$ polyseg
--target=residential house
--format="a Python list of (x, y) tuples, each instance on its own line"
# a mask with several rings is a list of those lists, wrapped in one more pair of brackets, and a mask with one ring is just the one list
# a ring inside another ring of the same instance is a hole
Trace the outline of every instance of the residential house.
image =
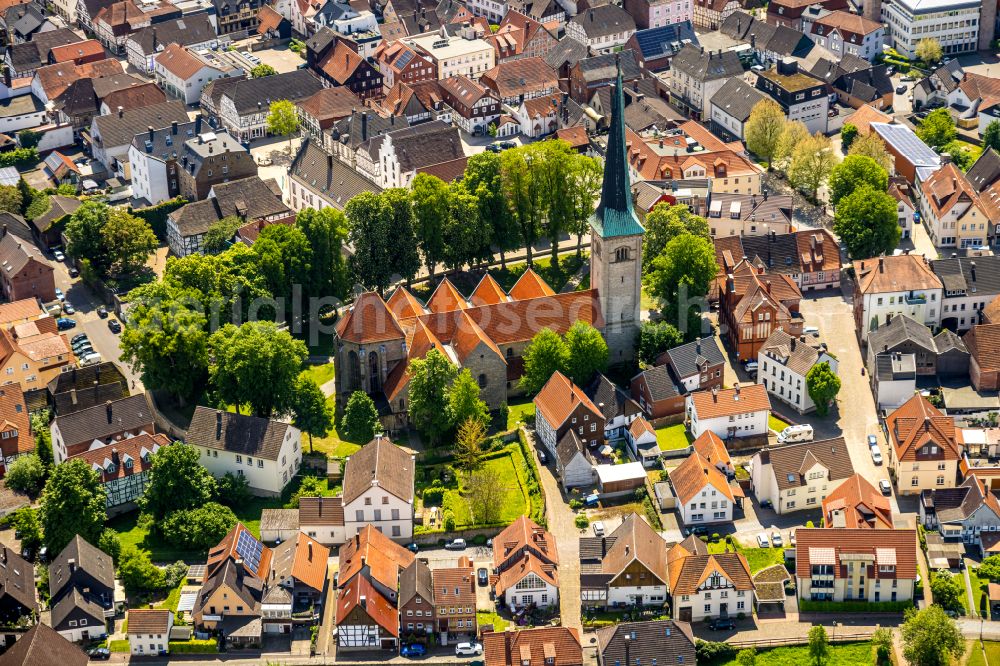
[[(516, 10), (508, 10), (499, 23), (496, 31), (484, 38), (493, 45), (496, 52), (496, 61), (499, 63), (511, 61), (523, 58), (544, 57), (558, 45), (560, 40), (550, 30), (551, 24), (545, 24)], [(553, 1), (554, 8), (559, 6)]]
[(754, 107), (760, 102), (767, 98), (765, 94), (748, 84), (742, 78), (734, 77), (726, 81), (710, 99), (710, 127), (712, 131), (725, 141), (740, 141), (744, 139), (744, 127), (747, 122)]
[(686, 411), (689, 429), (695, 438), (710, 430), (723, 440), (766, 435), (768, 428), (768, 417), (770, 413), (770, 403), (767, 391), (763, 385), (757, 384), (741, 386), (737, 384), (733, 389), (715, 390), (693, 392), (687, 396)]
[(904, 177), (908, 183), (915, 185), (931, 177), (933, 173), (941, 167), (941, 157), (919, 139), (912, 129), (905, 125), (872, 122), (869, 127), (886, 143), (886, 150), (893, 156), (894, 164), (894, 173)]
[(770, 395), (796, 409), (801, 415), (815, 410), (816, 406), (809, 393), (806, 377), (813, 367), (826, 363), (834, 374), (838, 373), (839, 362), (836, 357), (829, 353), (825, 345), (813, 346), (806, 343), (803, 335), (800, 339), (781, 330), (774, 330), (758, 352), (758, 369), (757, 380), (766, 387)]
[[(687, 43), (698, 46), (699, 42), (690, 18), (638, 30), (631, 35), (624, 46), (637, 54), (639, 67), (644, 71), (656, 73), (666, 71), (673, 56)], [(682, 7), (686, 3), (658, 2), (656, 7)], [(634, 0), (638, 2), (646, 2), (649, 0)]]
[[(717, 467), (715, 462), (703, 457), (696, 449), (678, 466), (670, 472), (669, 477), (677, 502), (678, 513), (686, 526), (727, 522), (732, 522), (734, 506), (738, 501), (726, 475)], [(706, 437), (712, 431), (707, 431), (700, 439)]]
[(686, 392), (681, 384), (674, 378), (668, 365), (657, 365), (641, 372), (631, 379), (631, 392), (633, 399), (640, 404), (642, 410), (648, 418), (656, 420), (684, 413)]
[(738, 552), (708, 554), (707, 547), (693, 535), (667, 550), (671, 612), (672, 616), (683, 622), (696, 622), (707, 618), (726, 617), (751, 612), (755, 605), (755, 588), (745, 556)]
[(107, 361), (102, 363), (83, 367), (73, 367), (57, 374), (47, 383), (48, 403), (52, 405), (56, 415), (61, 415), (104, 404), (108, 400), (116, 400), (129, 395), (127, 379), (116, 364)]
[(383, 81), (380, 72), (367, 60), (354, 51), (343, 41), (337, 40), (335, 46), (317, 63), (315, 70), (326, 87), (345, 87), (355, 93), (360, 99), (364, 100), (374, 97), (381, 97), (383, 93)]
[(804, 16), (810, 6), (817, 5), (824, 10), (831, 11), (847, 10), (849, 6), (847, 0), (821, 0), (817, 3), (810, 0), (776, 0), (774, 8), (768, 4), (766, 20), (767, 24), (775, 26), (782, 26), (804, 32)]
[(31, 220), (34, 236), (41, 248), (48, 249), (62, 243), (61, 235), (62, 223), (83, 203), (79, 198), (62, 195), (49, 195), (49, 209)]
[(725, 20), (742, 8), (742, 3), (738, 0), (693, 0), (693, 22), (695, 26), (708, 31), (718, 30)]
[(757, 73), (757, 89), (765, 93), (780, 105), (789, 120), (802, 122), (811, 134), (819, 133), (825, 134), (827, 130), (829, 103), (825, 82), (799, 71), (797, 61), (790, 59), (779, 61), (774, 68)]
[(302, 129), (311, 137), (322, 142), (322, 135), (328, 133), (336, 121), (350, 117), (357, 108), (364, 106), (360, 98), (346, 87), (335, 87), (322, 89), (298, 105), (297, 110)]
[(629, 608), (646, 606), (661, 607), (666, 603), (668, 590), (667, 549), (664, 539), (635, 512), (625, 516), (620, 526), (606, 536), (585, 536), (580, 538), (581, 600), (584, 608)]
[(331, 550), (300, 531), (273, 548), (270, 582), (285, 589), (292, 599), (294, 613), (312, 609), (314, 613), (321, 612), (323, 593), (327, 580), (328, 562)]
[(161, 21), (130, 34), (125, 41), (125, 46), (128, 62), (139, 71), (147, 75), (154, 74), (154, 63), (161, 53), (172, 46), (182, 49), (186, 47), (194, 52), (227, 46), (231, 40), (229, 36), (218, 36), (212, 18), (208, 13), (199, 13), (165, 21)]
[(133, 0), (117, 0), (99, 10), (92, 20), (94, 36), (115, 55), (123, 55), (125, 51), (125, 42), (130, 34), (161, 21), (182, 18), (182, 10), (166, 0), (161, 0), (141, 5)]
[(587, 450), (578, 434), (572, 429), (567, 429), (558, 441), (554, 456), (556, 472), (565, 491), (575, 487), (590, 487), (594, 482), (594, 469)]
[[(50, 182), (57, 188), (64, 185), (68, 185), (78, 191), (82, 180), (80, 167), (69, 158), (58, 151), (52, 151), (43, 161), (43, 169)], [(23, 100), (28, 96), (21, 96), (13, 99)]]
[(261, 0), (213, 0), (219, 36), (246, 32), (252, 35), (256, 30), (259, 23), (258, 15), (261, 8), (264, 4)]
[[(840, 104), (856, 109), (867, 106), (883, 110), (892, 108), (894, 97), (894, 85), (886, 64), (874, 65), (859, 57), (848, 54), (836, 62), (821, 57), (810, 70), (810, 74), (825, 81), (831, 88)], [(899, 151), (903, 154), (911, 153), (907, 145), (910, 136), (904, 131), (895, 136)], [(921, 157), (930, 158), (925, 152)], [(913, 182), (912, 176), (908, 179)]]
[(903, 240), (911, 238), (912, 229), (916, 207), (912, 190), (905, 179), (897, 176), (890, 179), (888, 188), (888, 192), (897, 202), (897, 215), (901, 233), (900, 239)]
[(11, 78), (15, 79), (33, 76), (38, 69), (50, 63), (50, 56), (52, 49), (73, 44), (78, 44), (82, 41), (79, 35), (68, 28), (62, 28), (37, 35), (33, 41), (8, 46), (3, 61), (8, 68)]
[(45, 666), (56, 662), (62, 666), (87, 666), (89, 659), (86, 653), (46, 624), (37, 623), (22, 636), (0, 656), (0, 666)]
[(422, 636), (435, 633), (437, 625), (435, 619), (434, 584), (431, 571), (425, 560), (415, 559), (411, 564), (400, 570), (399, 577), (399, 632), (405, 636)]
[(433, 62), (402, 41), (388, 42), (384, 41), (377, 50), (374, 57), (379, 71), (382, 77), (383, 86), (386, 92), (398, 83), (406, 84), (437, 80), (436, 68)]
[[(291, 208), (296, 211), (309, 207), (319, 209), (331, 207), (343, 210), (347, 202), (357, 194), (366, 191), (377, 192), (382, 191), (380, 187), (363, 176), (355, 169), (325, 150), (319, 140), (305, 138), (289, 169), (289, 187)], [(333, 132), (338, 132), (335, 124)], [(346, 142), (350, 137), (343, 137)]]
[(916, 390), (917, 365), (915, 353), (905, 354), (897, 352), (876, 353), (874, 371), (870, 371), (871, 380), (877, 408), (881, 410), (892, 410), (897, 408), (912, 396)]
[(456, 30), (451, 30), (443, 25), (437, 30), (409, 37), (403, 41), (434, 64), (439, 80), (462, 74), (476, 81), (481, 74), (495, 67), (496, 54), (491, 43), (483, 39), (484, 31), (478, 26), (463, 26)]
[(631, 424), (642, 415), (642, 411), (638, 404), (630, 398), (626, 392), (601, 373), (596, 373), (589, 383), (584, 387), (583, 392), (603, 412), (605, 424), (605, 438), (610, 439), (617, 439), (624, 438)]
[(93, 447), (102, 447), (132, 437), (140, 433), (155, 434), (153, 415), (145, 394), (141, 393), (68, 414), (59, 415), (53, 421), (51, 427), (53, 453), (56, 464), (60, 464), (68, 458), (84, 452)]
[(855, 322), (860, 339), (866, 341), (870, 333), (890, 321), (892, 317), (905, 315), (928, 326), (936, 326), (940, 323), (943, 288), (941, 280), (934, 274), (927, 259), (914, 253), (863, 260), (856, 260), (853, 265), (856, 277), (853, 299)]
[(7, 301), (14, 301), (29, 298), (37, 298), (46, 303), (55, 299), (54, 269), (34, 244), (19, 239), (5, 228), (0, 233), (0, 263), (5, 269), (0, 275), (0, 292)]
[(711, 100), (728, 79), (742, 76), (743, 70), (741, 62), (735, 52), (729, 51), (714, 53), (710, 51), (706, 54), (704, 50), (689, 44), (682, 47), (672, 59), (668, 80), (671, 104), (687, 116), (696, 120), (711, 117)]
[(133, 197), (150, 205), (154, 205), (181, 195), (178, 181), (178, 160), (183, 157), (183, 146), (184, 142), (195, 137), (197, 122), (182, 123), (174, 121), (167, 127), (153, 130), (152, 135), (147, 131), (135, 135), (128, 150), (127, 159), (131, 171)]
[(969, 368), (969, 374), (972, 385), (977, 391), (995, 391), (1000, 389), (1000, 340), (1000, 324), (983, 324), (972, 327), (961, 339), (970, 353)]
[(487, 134), (487, 128), (499, 118), (501, 107), (500, 100), (488, 89), (464, 76), (456, 76), (438, 82), (438, 86), (441, 91), (444, 103), (453, 110), (452, 119), (456, 125), (466, 132), (475, 136), (483, 136)]
[(536, 431), (542, 444), (547, 448), (551, 456), (556, 457), (556, 446), (568, 430), (575, 430), (583, 444), (588, 447), (604, 441), (605, 421), (603, 412), (585, 393), (563, 374), (557, 371), (548, 381), (534, 399), (536, 411)]
[(967, 330), (978, 323), (982, 323), (982, 314), (986, 307), (1000, 292), (1000, 282), (996, 282), (994, 270), (1000, 270), (1000, 258), (993, 256), (965, 256), (930, 261), (931, 269), (941, 280), (944, 291), (941, 313), (941, 327), (958, 332)]
[[(627, 48), (616, 54), (606, 54), (587, 57), (587, 46), (575, 40), (567, 38), (560, 41), (561, 46), (564, 42), (566, 47), (555, 49), (546, 57), (546, 62), (564, 78), (568, 79), (571, 98), (580, 105), (588, 104), (598, 89), (613, 85), (620, 65), (623, 83), (631, 83), (643, 76), (635, 51)], [(559, 64), (563, 58), (567, 62)]]
[(816, 46), (799, 30), (783, 26), (773, 26), (757, 19), (742, 11), (737, 11), (722, 22), (720, 30), (724, 35), (743, 44), (750, 47), (749, 54), (766, 69), (786, 60), (812, 60), (811, 55)]
[(177, 44), (170, 44), (156, 55), (153, 71), (157, 84), (163, 89), (170, 98), (182, 100), (187, 106), (197, 104), (206, 85), (217, 78), (238, 77), (244, 75), (244, 70), (219, 57), (215, 52), (206, 50), (197, 50)]
[(724, 284), (719, 287), (720, 319), (727, 327), (729, 342), (739, 360), (755, 359), (772, 331), (781, 329), (795, 336), (801, 335), (803, 320), (798, 308), (802, 294), (798, 287), (788, 275), (781, 273), (768, 273), (762, 262), (756, 265), (746, 260), (742, 260), (726, 275)]
[(689, 622), (670, 620), (653, 620), (642, 622), (624, 622), (601, 628), (597, 631), (598, 657), (598, 666), (614, 666), (620, 664), (632, 663), (632, 659), (638, 660), (640, 664), (651, 664), (656, 658), (667, 664), (687, 665), (696, 663), (695, 639)]
[(134, 509), (138, 500), (143, 494), (149, 480), (149, 475), (152, 465), (152, 455), (162, 447), (170, 445), (172, 441), (162, 433), (153, 434), (141, 433), (135, 436), (120, 440), (104, 446), (92, 448), (76, 455), (70, 456), (69, 460), (80, 459), (98, 474), (106, 494), (106, 506), (108, 514), (112, 516)]
[(944, 414), (928, 402), (927, 398), (917, 394), (886, 418), (886, 427), (889, 443), (889, 456), (888, 463), (899, 494), (916, 494), (926, 490), (956, 487), (958, 480), (958, 466), (962, 456), (963, 447), (956, 437), (954, 420)]
[[(272, 100), (287, 100), (297, 105), (320, 90), (324, 84), (308, 70), (297, 70), (263, 78), (248, 79), (226, 77), (212, 81), (203, 89), (201, 104), (210, 117), (216, 117), (224, 128), (239, 142), (246, 142), (269, 135), (266, 120)], [(235, 0), (216, 0), (220, 2), (232, 2)]]
[(15, 326), (9, 330), (0, 331), (0, 365), (4, 372), (3, 386), (18, 384), (28, 396), (32, 396), (54, 377), (59, 374), (68, 366), (73, 366), (76, 360), (71, 350), (67, 337), (57, 331), (55, 319), (51, 317), (44, 317), (35, 321)]
[(652, 425), (643, 417), (641, 416), (632, 421), (631, 425), (625, 434), (625, 441), (634, 457), (641, 462), (644, 467), (653, 467), (659, 462), (661, 453), (656, 432)]
[(521, 516), (493, 538), (493, 564), (494, 573), (490, 578), (490, 586), (498, 598), (502, 597), (508, 608), (517, 609), (533, 606), (552, 606), (558, 604), (558, 566), (559, 560), (553, 536), (526, 516)]
[(559, 127), (559, 121), (561, 114), (561, 95), (555, 94), (534, 98), (521, 103), (512, 116), (519, 124), (520, 133), (529, 138), (537, 139), (555, 133)]
[(114, 616), (115, 569), (112, 558), (77, 534), (49, 564), (49, 587), (52, 628), (72, 642), (84, 642), (106, 636), (106, 618)]
[(667, 350), (657, 358), (654, 366), (633, 377), (631, 384), (631, 393), (646, 415), (653, 420), (684, 413), (684, 396), (693, 391), (722, 388), (722, 375), (725, 359), (713, 335), (702, 338)]
[(815, 601), (866, 601), (870, 603), (908, 601), (912, 599), (917, 575), (917, 540), (916, 529), (894, 529), (880, 531), (876, 541), (869, 528), (846, 528), (833, 530), (821, 528), (797, 528), (796, 533), (796, 557), (795, 574), (800, 598)]
[(159, 129), (169, 127), (174, 122), (187, 122), (188, 118), (184, 102), (175, 100), (128, 110), (119, 108), (117, 113), (98, 116), (93, 119), (90, 129), (94, 158), (101, 163), (108, 172), (122, 171), (123, 175), (130, 179), (130, 173), (127, 167), (119, 167), (119, 163), (124, 161), (135, 136), (144, 132), (148, 132), (148, 128)]
[[(790, 195), (765, 195), (712, 192), (705, 201), (707, 210), (704, 214), (709, 224), (712, 236), (717, 239), (740, 237), (732, 244), (742, 244), (744, 236), (770, 236), (771, 242), (776, 242), (779, 235), (786, 244), (790, 239), (793, 243), (799, 238), (793, 230), (792, 222), (794, 203)], [(815, 263), (817, 257), (822, 259), (822, 247), (820, 253), (808, 256), (812, 261), (803, 261), (801, 256), (794, 257), (797, 265), (804, 263), (808, 267)], [(813, 232), (821, 242), (825, 237), (832, 238), (826, 230), (807, 230)], [(778, 272), (791, 273), (788, 267), (772, 266)], [(786, 248), (771, 247), (765, 249), (773, 251)], [(750, 242), (751, 246), (759, 243)], [(730, 247), (730, 242), (723, 247)]]
[(959, 539), (968, 544), (978, 544), (982, 533), (994, 532), (1000, 529), (1000, 502), (986, 484), (976, 476), (974, 470), (958, 487), (941, 489), (924, 489), (920, 495), (919, 512), (920, 522), (926, 530), (938, 530), (945, 539)]
[(624, 9), (611, 3), (594, 6), (580, 12), (566, 24), (566, 36), (586, 45), (594, 55), (611, 53), (625, 44), (636, 31), (635, 19)]
[(760, 502), (770, 502), (775, 512), (780, 515), (819, 507), (826, 496), (833, 491), (838, 483), (854, 475), (854, 471), (843, 437), (811, 442), (785, 445), (763, 450), (755, 454), (751, 461), (751, 490)]
[(8, 135), (12, 135), (21, 130), (34, 128), (46, 124), (47, 118), (44, 107), (38, 98), (30, 94), (0, 100), (0, 131)]
[(174, 623), (174, 613), (168, 609), (133, 609), (128, 612), (128, 626), (126, 634), (130, 649), (130, 654), (134, 656), (161, 656), (169, 653), (169, 646), (170, 632)]
[(936, 336), (932, 336), (931, 330), (926, 326), (905, 315), (900, 315), (892, 318), (887, 324), (869, 334), (866, 365), (869, 371), (874, 371), (877, 355), (896, 353), (915, 355), (915, 371), (917, 375), (949, 377), (963, 377), (969, 375), (970, 357), (963, 340), (945, 328)]
[(82, 64), (64, 63), (39, 67), (33, 75), (30, 91), (44, 103), (53, 102), (54, 118), (61, 122), (72, 123), (74, 130), (86, 128), (100, 109), (94, 90), (95, 81), (100, 81), (101, 85), (108, 84), (114, 89), (115, 83), (122, 78), (123, 70), (121, 63), (113, 58)]
[(531, 628), (517, 631), (486, 632), (482, 638), (484, 653), (484, 666), (524, 666), (525, 662), (531, 665), (542, 664), (549, 666), (582, 666), (584, 659), (579, 634), (576, 629), (559, 626)]
[(228, 472), (246, 477), (251, 491), (264, 496), (278, 496), (301, 466), (301, 431), (289, 424), (253, 416), (220, 411), (198, 405), (193, 415), (187, 433), (186, 443), (198, 449), (202, 465), (218, 478)]
[(436, 629), (439, 635), (447, 635), (449, 641), (461, 638), (473, 639), (479, 635), (476, 614), (476, 576), (471, 559), (465, 556), (459, 556), (456, 567), (436, 567), (431, 573)]
[[(246, 179), (257, 175), (257, 166), (249, 150), (227, 130), (222, 130), (198, 132), (196, 120), (195, 136), (185, 139), (177, 163), (177, 178), (180, 195), (189, 201), (194, 202), (204, 200), (215, 186), (241, 179)], [(247, 180), (244, 185), (251, 183)]]
[(663, 0), (625, 0), (623, 7), (634, 19), (637, 27), (641, 30), (658, 28), (687, 22), (690, 26), (693, 14), (692, 2), (688, 0), (681, 2), (667, 2)]
[(920, 182), (917, 190), (920, 213), (932, 241), (937, 247), (979, 248), (992, 243), (992, 226), (990, 220), (990, 213), (963, 173), (954, 163), (948, 162), (932, 173), (929, 178)]
[(501, 63), (482, 74), (479, 83), (492, 91), (499, 99), (504, 104), (516, 107), (528, 99), (550, 95), (559, 89), (558, 78), (554, 70), (540, 57), (534, 56)]
[(871, 61), (881, 54), (885, 35), (884, 24), (846, 11), (839, 10), (826, 13), (812, 21), (811, 29), (805, 34), (819, 46), (839, 57), (849, 54)]
[[(39, 607), (36, 592), (34, 564), (21, 557), (17, 552), (6, 545), (0, 544), (0, 602), (0, 618), (8, 626), (14, 626), (25, 619), (32, 619), (38, 615)], [(0, 657), (0, 664), (4, 663)]]
[(440, 168), (447, 164), (461, 165), (459, 172), (464, 171), (466, 156), (456, 127), (449, 126), (440, 121), (434, 121), (387, 133), (381, 139), (377, 155), (381, 168), (379, 185), (383, 188), (398, 187), (408, 187), (416, 173), (434, 167)]
[(893, 529), (892, 510), (888, 498), (862, 475), (856, 473), (842, 482), (825, 497), (822, 502), (823, 518), (823, 526), (829, 528), (844, 528)]
[[(810, 229), (783, 234), (774, 233), (770, 226), (776, 218), (780, 226), (786, 210), (791, 217), (791, 202), (779, 195), (769, 197), (765, 194), (762, 202), (751, 200), (750, 204), (762, 213), (764, 224), (751, 225), (750, 231), (757, 231), (758, 235), (746, 232), (730, 237), (717, 236), (714, 240), (717, 262), (720, 268), (720, 278), (733, 272), (744, 256), (748, 258), (752, 264), (765, 267), (768, 273), (785, 275), (791, 278), (802, 292), (831, 288), (839, 288), (841, 267), (839, 246), (832, 234), (822, 229)], [(712, 194), (711, 201), (728, 201), (732, 195), (722, 196)], [(778, 211), (770, 210), (766, 202), (777, 199)], [(710, 224), (717, 223), (710, 209), (708, 217)]]
[(64, 62), (71, 62), (78, 65), (101, 60), (106, 57), (103, 46), (97, 40), (89, 39), (83, 41), (51, 48), (48, 59), (50, 65)]

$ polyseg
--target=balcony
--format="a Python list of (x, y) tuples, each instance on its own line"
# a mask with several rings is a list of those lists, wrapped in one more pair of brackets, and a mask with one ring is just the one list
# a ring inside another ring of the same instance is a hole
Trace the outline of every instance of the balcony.
[(922, 294), (912, 294), (905, 297), (905, 301), (907, 305), (922, 305), (926, 304), (927, 300), (926, 295)]

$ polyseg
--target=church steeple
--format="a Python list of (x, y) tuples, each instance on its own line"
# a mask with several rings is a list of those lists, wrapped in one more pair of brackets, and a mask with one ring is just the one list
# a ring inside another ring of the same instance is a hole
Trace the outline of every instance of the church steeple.
[(600, 203), (592, 220), (592, 226), (595, 233), (604, 238), (643, 234), (645, 230), (640, 223), (634, 211), (630, 183), (625, 131), (623, 80), (620, 61), (618, 61), (616, 80), (611, 97), (611, 123), (609, 131)]

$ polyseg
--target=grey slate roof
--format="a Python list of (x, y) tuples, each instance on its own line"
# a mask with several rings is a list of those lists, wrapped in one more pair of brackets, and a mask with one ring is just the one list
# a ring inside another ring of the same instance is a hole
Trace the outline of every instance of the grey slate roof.
[(141, 29), (130, 36), (129, 40), (136, 43), (144, 54), (151, 55), (160, 47), (164, 47), (172, 43), (176, 43), (182, 46), (209, 42), (216, 38), (216, 32), (207, 14), (193, 14), (182, 18), (174, 19), (154, 24)]
[(1000, 293), (1000, 256), (985, 256), (983, 257), (960, 257), (936, 260), (930, 261), (931, 269), (941, 280), (945, 288), (946, 292), (961, 291), (970, 296), (977, 295), (983, 296), (989, 299)]
[(398, 603), (400, 607), (408, 603), (417, 595), (426, 601), (432, 603), (434, 598), (432, 575), (431, 571), (426, 562), (420, 559), (415, 559), (410, 565), (400, 570), (399, 579), (399, 590)]
[(361, 192), (368, 191), (379, 192), (381, 188), (363, 177), (360, 173), (324, 152), (317, 144), (305, 138), (289, 170), (291, 177), (318, 191), (323, 197), (329, 199), (336, 207), (343, 208), (352, 197)]
[(236, 79), (233, 85), (229, 86), (222, 94), (232, 100), (238, 113), (244, 115), (268, 107), (272, 101), (285, 100), (297, 103), (302, 101), (319, 91), (323, 86), (319, 79), (307, 70), (294, 70), (294, 71), (256, 79)]
[(975, 163), (966, 174), (966, 176), (970, 183), (977, 192), (981, 193), (1000, 178), (1000, 154), (991, 147), (986, 149)]
[(631, 49), (625, 49), (620, 52), (595, 56), (588, 58), (580, 59), (579, 65), (582, 76), (587, 81), (615, 80), (617, 63), (621, 64), (622, 77), (624, 81), (630, 81), (641, 77), (641, 70), (638, 65), (635, 52)]
[(132, 141), (132, 145), (139, 150), (161, 161), (175, 160), (183, 149), (184, 142), (194, 138), (197, 123), (193, 121), (189, 122), (179, 122), (175, 134), (172, 125), (154, 129), (151, 139), (148, 130), (135, 135)]
[(771, 464), (778, 490), (784, 490), (806, 485), (805, 473), (818, 462), (829, 470), (828, 481), (832, 482), (848, 478), (855, 474), (844, 438), (833, 438), (819, 441), (781, 446), (760, 451), (762, 464)]
[(579, 12), (569, 23), (581, 26), (588, 39), (594, 40), (624, 32), (634, 32), (636, 28), (635, 22), (631, 15), (619, 6), (609, 3)]
[(38, 608), (34, 578), (34, 565), (23, 558), (17, 553), (6, 545), (0, 543), (0, 599), (7, 595), (31, 612), (36, 612)]
[(92, 386), (96, 383), (100, 385), (117, 384), (124, 382), (125, 378), (118, 366), (111, 362), (104, 362), (99, 364), (79, 368), (74, 367), (70, 370), (58, 373), (47, 385), (48, 392), (53, 396), (68, 392), (73, 389), (80, 390)]
[(9, 46), (10, 57), (15, 70), (21, 71), (40, 67), (47, 64), (49, 53), (52, 48), (76, 43), (82, 41), (78, 34), (67, 28), (61, 28), (38, 34), (29, 42)]
[(51, 611), (51, 622), (53, 627), (59, 630), (66, 630), (70, 628), (64, 624), (71, 613), (78, 609), (90, 616), (89, 624), (97, 629), (101, 628), (101, 623), (104, 619), (104, 609), (91, 598), (82, 594), (80, 590), (75, 588), (70, 592), (66, 594), (56, 602)]
[(640, 373), (644, 378), (653, 401), (660, 401), (669, 399), (685, 394), (684, 387), (675, 382), (668, 365), (659, 365), (648, 369)]
[(558, 71), (562, 66), (567, 65), (571, 66), (586, 58), (588, 54), (588, 47), (584, 44), (576, 40), (569, 37), (565, 37), (556, 43), (553, 47), (543, 58), (549, 66)]
[(83, 651), (46, 624), (37, 623), (0, 657), (0, 666), (50, 666), (55, 663), (64, 666), (87, 666), (89, 658)]
[(555, 452), (561, 467), (568, 465), (577, 454), (585, 451), (581, 440), (574, 429), (569, 428), (557, 443)]
[[(333, 139), (354, 150), (366, 141), (391, 131), (408, 127), (409, 123), (405, 116), (392, 116), (385, 118), (373, 112), (354, 111), (351, 116), (343, 118), (335, 122), (331, 129), (331, 135)], [(363, 120), (363, 116), (367, 116), (367, 120)]]
[(67, 446), (90, 442), (96, 439), (102, 440), (115, 433), (123, 431), (133, 432), (140, 427), (153, 423), (153, 416), (145, 395), (142, 393), (113, 401), (111, 405), (99, 405), (70, 414), (57, 416), (54, 422), (58, 427)]
[(149, 126), (158, 129), (170, 126), (171, 122), (187, 122), (188, 118), (184, 102), (174, 100), (133, 109), (124, 110), (121, 117), (116, 112), (94, 118), (94, 125), (99, 133), (102, 144), (106, 148), (130, 145), (136, 135), (146, 131)]
[(703, 82), (740, 76), (743, 74), (743, 68), (738, 56), (735, 52), (725, 51), (721, 53), (702, 53), (700, 49), (691, 45), (686, 45), (674, 56), (670, 66), (697, 81)]
[(291, 426), (286, 423), (258, 417), (221, 411), (198, 405), (193, 415), (187, 434), (187, 440), (189, 444), (228, 451), (271, 460), (277, 460), (285, 435)]
[(727, 80), (711, 100), (711, 104), (742, 123), (747, 121), (754, 106), (759, 102), (769, 98), (768, 96), (751, 86), (739, 77)]
[(17, 273), (27, 265), (32, 258), (46, 266), (50, 265), (38, 249), (32, 242), (20, 239), (14, 233), (5, 235), (0, 242), (0, 266), (12, 273)]
[(274, 190), (273, 179), (262, 181), (257, 175), (214, 185), (212, 189), (215, 196), (188, 204), (170, 214), (169, 219), (175, 223), (183, 238), (205, 233), (213, 223), (229, 216), (235, 216), (248, 221), (264, 219), (274, 215), (291, 212)]
[[(73, 565), (86, 573), (110, 590), (114, 590), (115, 570), (111, 557), (77, 534), (53, 560), (49, 567), (49, 588), (51, 597), (56, 598), (71, 581)], [(95, 594), (101, 591), (93, 590)]]
[(715, 365), (724, 363), (725, 359), (714, 336), (705, 337), (673, 348), (666, 352), (673, 370), (677, 373), (678, 377), (683, 378), (698, 374), (704, 365)]
[(954, 351), (961, 353), (968, 354), (968, 350), (964, 342), (958, 334), (948, 329), (942, 329), (938, 334), (934, 336), (934, 342), (937, 354), (942, 354)]
[(602, 411), (605, 419), (610, 420), (624, 413), (625, 405), (631, 402), (634, 407), (633, 411), (638, 414), (641, 410), (623, 390), (601, 373), (597, 373), (588, 385), (583, 389), (585, 394), (598, 406), (603, 405)]
[(601, 663), (606, 664), (627, 663), (629, 659), (635, 664), (651, 664), (655, 661), (664, 664), (696, 664), (695, 642), (690, 623), (672, 620), (655, 620), (646, 622), (626, 622), (602, 628), (597, 631), (598, 648), (601, 655)]
[(458, 127), (448, 125), (440, 121), (432, 121), (390, 133), (395, 152), (399, 165), (400, 172), (404, 173), (458, 159), (465, 157)]
[(897, 315), (890, 322), (869, 333), (869, 348), (876, 352), (891, 351), (897, 348), (900, 344), (909, 341), (934, 354), (936, 348), (930, 329), (923, 324), (905, 315)]

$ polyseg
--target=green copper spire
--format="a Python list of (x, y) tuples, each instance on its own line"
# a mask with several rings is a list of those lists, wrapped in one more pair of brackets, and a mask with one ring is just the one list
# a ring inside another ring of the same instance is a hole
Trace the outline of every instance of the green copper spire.
[(624, 111), (623, 81), (620, 62), (616, 57), (617, 72), (616, 81), (611, 97), (611, 123), (609, 131), (600, 203), (591, 221), (594, 231), (600, 236), (606, 238), (611, 237), (643, 234), (645, 230), (639, 222), (633, 208), (627, 157)]

